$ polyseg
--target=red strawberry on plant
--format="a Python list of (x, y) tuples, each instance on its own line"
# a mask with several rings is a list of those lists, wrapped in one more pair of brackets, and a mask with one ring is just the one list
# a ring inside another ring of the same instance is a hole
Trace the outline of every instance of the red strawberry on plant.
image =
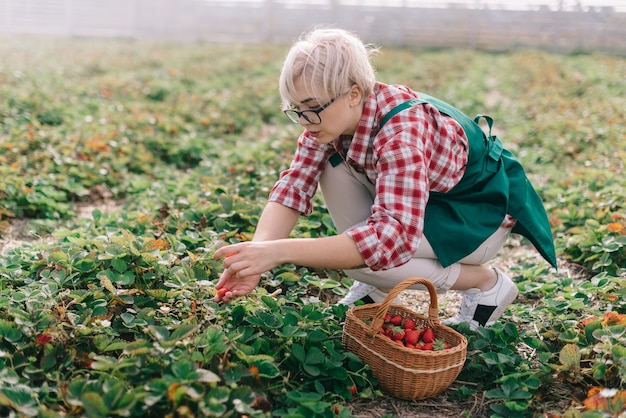
[(432, 328), (426, 327), (428, 328), (425, 328), (422, 334), (422, 341), (425, 343), (431, 343), (435, 341), (435, 337), (434, 332)]

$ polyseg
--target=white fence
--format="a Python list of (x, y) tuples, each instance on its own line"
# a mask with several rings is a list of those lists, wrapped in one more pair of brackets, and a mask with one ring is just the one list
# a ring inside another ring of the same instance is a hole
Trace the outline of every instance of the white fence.
[(547, 5), (538, 4), (532, 9), (518, 10), (468, 7), (458, 4), (454, 7), (418, 7), (406, 0), (392, 6), (370, 1), (357, 5), (355, 1), (337, 0), (322, 0), (299, 3), (276, 0), (203, 1), (199, 0), (0, 0), (0, 34), (32, 34), (62, 36), (114, 37), (192, 41), (258, 43), (262, 42), (289, 43), (302, 32), (320, 24), (332, 24), (356, 31), (364, 40), (391, 46), (450, 47), (464, 47), (491, 50), (504, 50), (523, 47), (536, 48), (557, 52), (605, 52), (626, 56), (626, 13), (611, 7), (601, 7), (573, 10), (555, 10)]

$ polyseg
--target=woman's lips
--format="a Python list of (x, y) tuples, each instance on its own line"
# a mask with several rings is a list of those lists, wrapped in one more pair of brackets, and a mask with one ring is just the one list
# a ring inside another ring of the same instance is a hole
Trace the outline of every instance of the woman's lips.
[(320, 132), (319, 131), (315, 132), (311, 131), (308, 131), (309, 135), (310, 136), (314, 138), (317, 138), (315, 137), (319, 136)]

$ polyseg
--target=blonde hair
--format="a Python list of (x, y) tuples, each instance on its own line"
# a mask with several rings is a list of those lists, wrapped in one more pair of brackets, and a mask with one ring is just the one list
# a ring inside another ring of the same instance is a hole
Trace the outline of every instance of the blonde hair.
[(302, 36), (291, 48), (284, 61), (279, 80), (279, 90), (282, 100), (283, 110), (291, 107), (297, 102), (295, 84), (296, 80), (300, 79), (310, 95), (316, 98), (335, 97), (347, 93), (354, 84), (358, 85), (362, 90), (364, 99), (370, 95), (373, 89), (375, 81), (375, 71), (370, 61), (370, 56), (378, 50), (374, 46), (365, 44), (355, 35), (345, 30), (330, 28), (323, 28), (314, 30)]

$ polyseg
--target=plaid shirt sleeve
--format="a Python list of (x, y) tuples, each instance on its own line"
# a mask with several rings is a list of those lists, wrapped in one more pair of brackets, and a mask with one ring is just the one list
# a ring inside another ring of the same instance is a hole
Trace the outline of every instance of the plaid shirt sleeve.
[(355, 242), (368, 267), (374, 270), (382, 270), (402, 265), (411, 259), (417, 250), (423, 233), (425, 210), (430, 191), (448, 191), (459, 182), (464, 173), (467, 160), (467, 139), (463, 130), (453, 119), (441, 114), (430, 105), (418, 105), (397, 114), (376, 134), (372, 143), (371, 167), (365, 167), (370, 179), (375, 178), (376, 196), (370, 217), (364, 226), (354, 227), (346, 232)]
[(308, 137), (305, 131), (299, 138), (297, 148), (289, 168), (281, 173), (279, 179), (273, 187), (270, 193), (268, 200), (272, 202), (276, 202), (298, 211), (302, 214), (306, 216), (310, 215), (312, 211), (312, 199), (317, 190), (318, 182), (325, 164), (330, 156), (335, 150), (332, 146), (320, 144), (315, 139)]

